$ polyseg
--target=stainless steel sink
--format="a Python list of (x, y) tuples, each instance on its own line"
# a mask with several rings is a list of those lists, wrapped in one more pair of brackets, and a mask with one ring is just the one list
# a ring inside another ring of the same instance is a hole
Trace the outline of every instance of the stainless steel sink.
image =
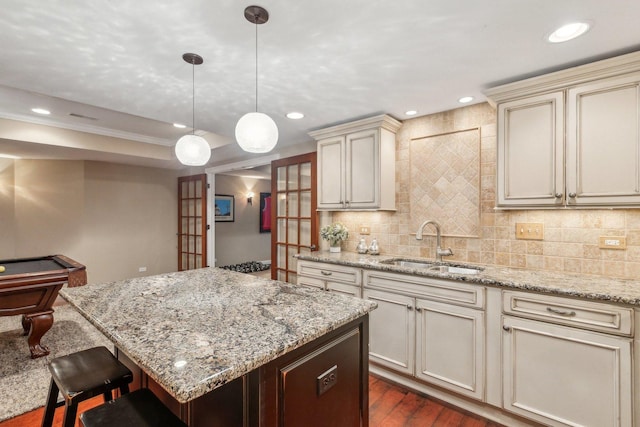
[(391, 259), (380, 261), (381, 264), (391, 265), (401, 267), (419, 269), (424, 269), (435, 272), (454, 274), (459, 274), (474, 275), (479, 273), (484, 269), (480, 267), (458, 266), (437, 264), (433, 262), (417, 260), (410, 260), (393, 258)]
[(455, 266), (443, 265), (436, 265), (429, 268), (429, 270), (443, 273), (458, 274), (474, 275), (479, 273), (483, 270), (480, 268), (475, 268)]
[(381, 264), (385, 264), (408, 268), (413, 268), (428, 269), (437, 266), (432, 262), (425, 261), (425, 262), (414, 260), (392, 259), (380, 261)]

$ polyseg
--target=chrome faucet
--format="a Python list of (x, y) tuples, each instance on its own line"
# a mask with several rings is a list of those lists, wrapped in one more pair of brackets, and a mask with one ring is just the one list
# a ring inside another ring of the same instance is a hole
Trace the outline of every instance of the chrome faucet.
[(428, 224), (432, 224), (436, 231), (436, 261), (441, 262), (443, 256), (451, 256), (454, 254), (450, 248), (442, 250), (441, 245), (441, 232), (440, 225), (434, 220), (426, 220), (420, 225), (416, 234), (416, 240), (423, 240), (423, 231), (424, 227)]

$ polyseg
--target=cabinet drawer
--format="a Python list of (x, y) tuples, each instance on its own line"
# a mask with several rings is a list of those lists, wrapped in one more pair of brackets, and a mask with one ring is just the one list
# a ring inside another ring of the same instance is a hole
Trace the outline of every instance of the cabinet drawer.
[(355, 285), (360, 285), (360, 269), (356, 268), (332, 264), (313, 262), (308, 262), (298, 261), (298, 276), (303, 276), (311, 278), (315, 278), (323, 280), (327, 280)]
[(376, 289), (409, 295), (432, 300), (478, 308), (483, 308), (485, 299), (485, 289), (481, 286), (447, 280), (408, 275), (390, 273), (373, 271), (364, 271), (363, 283), (365, 288)]
[(325, 289), (325, 286), (324, 281), (314, 278), (306, 277), (298, 275), (297, 280), (297, 285), (301, 286), (305, 286), (314, 288)]
[(503, 291), (503, 310), (505, 314), (509, 314), (597, 331), (620, 335), (633, 336), (633, 309), (595, 302), (582, 301), (559, 297), (508, 291)]

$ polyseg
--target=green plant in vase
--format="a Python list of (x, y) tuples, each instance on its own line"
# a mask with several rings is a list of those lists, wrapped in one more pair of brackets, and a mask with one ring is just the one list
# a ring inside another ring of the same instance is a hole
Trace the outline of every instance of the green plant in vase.
[(322, 239), (329, 241), (330, 247), (330, 252), (340, 252), (341, 248), (341, 242), (348, 239), (349, 233), (347, 228), (343, 224), (339, 222), (335, 222), (335, 223), (322, 227), (320, 231), (320, 235)]

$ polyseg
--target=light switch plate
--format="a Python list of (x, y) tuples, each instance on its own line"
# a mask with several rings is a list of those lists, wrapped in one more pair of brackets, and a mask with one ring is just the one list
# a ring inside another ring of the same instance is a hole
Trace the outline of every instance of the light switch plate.
[(516, 239), (535, 240), (544, 240), (544, 223), (516, 223), (516, 228), (515, 233)]
[(626, 250), (626, 236), (601, 236), (599, 239), (599, 247), (602, 249), (607, 249)]

